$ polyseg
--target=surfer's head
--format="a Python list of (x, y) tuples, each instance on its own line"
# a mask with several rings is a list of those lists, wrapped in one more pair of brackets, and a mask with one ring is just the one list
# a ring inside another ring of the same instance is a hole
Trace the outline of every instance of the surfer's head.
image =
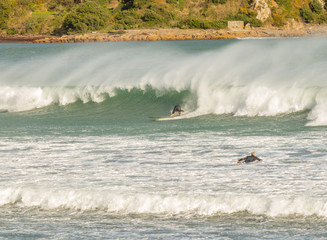
[(251, 156), (256, 156), (255, 152), (253, 152), (252, 151)]

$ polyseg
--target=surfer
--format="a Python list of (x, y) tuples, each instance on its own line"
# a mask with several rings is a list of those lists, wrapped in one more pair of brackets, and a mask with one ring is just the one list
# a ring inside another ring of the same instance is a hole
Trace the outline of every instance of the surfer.
[(183, 110), (182, 110), (180, 105), (178, 105), (174, 106), (174, 107), (170, 116), (170, 117), (174, 116), (176, 112), (178, 112), (180, 117), (181, 115), (182, 117), (182, 114)]
[(250, 156), (245, 156), (247, 157), (242, 158), (235, 162), (235, 164), (246, 163), (254, 162), (258, 161), (262, 161), (262, 159), (258, 158), (255, 153), (256, 152), (252, 152)]

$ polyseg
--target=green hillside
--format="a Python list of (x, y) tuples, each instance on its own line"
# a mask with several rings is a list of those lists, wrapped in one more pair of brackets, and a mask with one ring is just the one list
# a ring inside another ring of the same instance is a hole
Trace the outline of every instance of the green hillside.
[(175, 28), (186, 29), (190, 28), (205, 29), (221, 29), (227, 27), (227, 21), (234, 20), (242, 20), (245, 24), (250, 23), (253, 27), (266, 26), (276, 26), (281, 27), (285, 25), (289, 19), (309, 23), (327, 23), (326, 0), (265, 0), (271, 11), (269, 18), (264, 21), (257, 20), (258, 11), (254, 7), (255, 0), (119, 0), (4, 0), (0, 0), (0, 34), (62, 34), (94, 32), (108, 32), (116, 30), (153, 28)]

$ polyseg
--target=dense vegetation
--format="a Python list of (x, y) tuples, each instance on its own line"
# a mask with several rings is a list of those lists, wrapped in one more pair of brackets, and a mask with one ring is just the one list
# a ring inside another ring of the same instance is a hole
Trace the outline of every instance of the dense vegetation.
[(175, 28), (188, 29), (186, 28), (217, 29), (226, 28), (228, 20), (241, 20), (254, 26), (261, 26), (267, 24), (277, 26), (284, 26), (289, 18), (309, 23), (323, 23), (327, 22), (327, 11), (325, 8), (327, 0), (267, 0), (272, 11), (272, 15), (267, 21), (263, 22), (256, 19), (256, 12), (253, 7), (254, 0), (118, 0), (0, 0), (0, 33), (7, 34), (50, 34), (81, 33), (97, 31), (102, 32), (109, 32), (115, 30), (150, 28)]

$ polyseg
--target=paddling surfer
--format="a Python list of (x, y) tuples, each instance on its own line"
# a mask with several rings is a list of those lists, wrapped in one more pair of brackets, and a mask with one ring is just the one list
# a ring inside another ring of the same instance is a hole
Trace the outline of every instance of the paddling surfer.
[(174, 116), (176, 112), (178, 112), (180, 117), (181, 115), (182, 117), (182, 114), (183, 110), (182, 110), (180, 105), (176, 105), (176, 107), (175, 105), (171, 113), (170, 117)]
[(262, 161), (262, 159), (258, 158), (255, 153), (256, 152), (252, 152), (250, 156), (245, 156), (247, 157), (242, 158), (235, 162), (235, 164), (244, 163), (249, 163), (258, 161)]

